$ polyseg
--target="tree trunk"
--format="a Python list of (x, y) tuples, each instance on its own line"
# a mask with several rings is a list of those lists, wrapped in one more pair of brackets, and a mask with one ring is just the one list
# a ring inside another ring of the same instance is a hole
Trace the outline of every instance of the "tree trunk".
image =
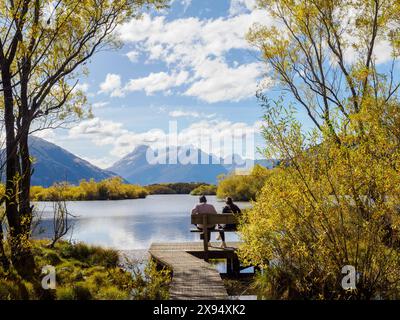
[(22, 125), (20, 129), (19, 136), (20, 136), (19, 143), (19, 154), (18, 152), (20, 167), (21, 177), (19, 181), (19, 207), (22, 224), (23, 232), (29, 235), (31, 231), (32, 215), (32, 209), (33, 209), (30, 205), (30, 195), (31, 173), (32, 170), (30, 157), (28, 141), (28, 135), (30, 126), (29, 123), (29, 112), (27, 108), (23, 108), (22, 113)]
[(18, 163), (18, 142), (15, 135), (15, 121), (13, 97), (11, 77), (7, 66), (3, 66), (2, 73), (4, 100), (4, 114), (6, 137), (6, 189), (5, 210), (9, 228), (9, 237), (11, 252), (11, 260), (13, 265), (19, 274), (27, 278), (32, 277), (34, 270), (34, 261), (29, 242), (29, 234), (23, 226), (24, 221), (22, 219), (19, 208), (19, 197), (18, 197), (20, 173)]
[(5, 253), (4, 246), (4, 236), (2, 223), (0, 220), (0, 265), (6, 272), (9, 268), (9, 262), (7, 257)]
[(19, 153), (18, 153), (20, 164), (20, 171), (21, 175), (19, 181), (19, 197), (18, 195), (19, 212), (21, 224), (21, 230), (23, 238), (23, 245), (21, 253), (23, 255), (21, 263), (23, 269), (19, 268), (19, 272), (29, 276), (33, 274), (35, 268), (34, 259), (30, 248), (30, 244), (29, 240), (31, 235), (32, 213), (32, 208), (30, 205), (30, 193), (31, 171), (31, 163), (28, 144), (28, 137), (29, 127), (23, 126), (23, 132), (20, 137), (19, 144)]

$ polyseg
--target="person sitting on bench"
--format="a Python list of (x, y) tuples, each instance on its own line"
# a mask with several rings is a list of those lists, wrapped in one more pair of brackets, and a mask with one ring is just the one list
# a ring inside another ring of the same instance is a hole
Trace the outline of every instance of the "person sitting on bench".
[[(207, 200), (205, 196), (203, 194), (199, 199), (200, 203), (195, 206), (192, 211), (192, 214), (205, 214), (209, 213), (212, 214), (216, 214), (217, 212), (214, 206), (210, 204), (207, 204)], [(211, 233), (210, 229), (214, 229), (216, 225), (207, 225), (207, 228), (208, 242), (210, 242), (211, 234)], [(201, 224), (197, 224), (197, 228), (202, 231), (203, 231), (204, 226)], [(210, 247), (210, 243), (208, 244)]]
[[(235, 204), (234, 205), (232, 198), (227, 196), (226, 201), (226, 205), (223, 209), (222, 214), (227, 213), (240, 214), (241, 212), (240, 208)], [(219, 233), (219, 237), (217, 237), (217, 240), (222, 240), (222, 245), (220, 246), (224, 248), (226, 247), (225, 240), (225, 236), (224, 231), (220, 231)], [(236, 224), (227, 224), (223, 225), (220, 225), (220, 228), (228, 230), (236, 230)]]

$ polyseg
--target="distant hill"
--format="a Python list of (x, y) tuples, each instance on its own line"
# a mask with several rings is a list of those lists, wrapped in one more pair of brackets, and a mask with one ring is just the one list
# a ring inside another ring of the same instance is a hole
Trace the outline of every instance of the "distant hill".
[[(217, 183), (217, 176), (221, 174), (226, 174), (238, 168), (251, 167), (255, 164), (259, 164), (271, 168), (276, 164), (276, 160), (243, 160), (239, 155), (235, 155), (233, 164), (226, 164), (227, 162), (213, 155), (208, 154), (197, 148), (185, 146), (181, 147), (169, 148), (156, 152), (148, 146), (144, 145), (140, 145), (127, 155), (113, 165), (108, 170), (116, 173), (130, 182), (144, 185), (162, 183), (189, 182), (202, 182), (212, 184)], [(195, 160), (197, 155), (197, 164), (183, 164), (179, 161), (175, 164), (170, 164), (169, 157), (170, 152), (178, 154), (178, 159), (187, 159), (190, 155), (194, 155)], [(146, 156), (147, 153), (154, 155), (159, 159), (165, 160), (165, 164), (157, 163), (149, 163)], [(204, 162), (206, 158), (209, 164), (199, 164)]]
[(101, 169), (80, 158), (60, 147), (43, 139), (33, 136), (29, 136), (29, 142), (31, 155), (34, 159), (34, 172), (32, 178), (32, 185), (40, 185), (46, 187), (50, 186), (56, 182), (67, 181), (72, 184), (78, 184), (81, 179), (87, 179), (94, 178), (94, 180), (99, 181), (116, 175), (115, 173)]
[[(130, 182), (143, 185), (159, 183), (190, 182), (195, 182), (216, 183), (218, 175), (229, 172), (222, 164), (183, 164), (179, 162), (176, 164), (170, 164), (168, 152), (176, 152), (180, 158), (184, 158), (184, 152), (190, 153), (183, 147), (179, 147), (174, 150), (169, 148), (161, 152), (158, 156), (162, 157), (162, 154), (165, 154), (166, 164), (161, 164), (157, 163), (153, 164), (148, 162), (146, 156), (147, 152), (154, 155), (154, 151), (148, 146), (142, 145), (137, 147), (130, 153), (117, 162), (108, 169), (118, 174)], [(209, 163), (217, 158), (211, 156), (196, 148), (192, 148), (191, 152), (198, 155), (198, 163), (201, 163), (200, 159), (208, 159)]]
[(269, 169), (273, 168), (279, 164), (279, 160), (273, 159), (243, 159), (240, 155), (236, 154), (235, 155), (228, 157), (229, 162), (225, 160), (224, 165), (226, 169), (230, 172), (235, 171), (235, 170), (242, 171), (240, 170), (246, 171), (250, 170), (253, 166), (257, 164), (265, 167)]
[[(212, 184), (216, 184), (218, 175), (225, 174), (244, 167), (251, 167), (255, 164), (260, 164), (269, 168), (276, 166), (277, 160), (249, 160), (243, 161), (239, 155), (235, 155), (233, 164), (211, 155), (193, 147), (189, 151), (187, 146), (169, 149), (156, 153), (149, 146), (141, 145), (106, 170), (97, 167), (56, 145), (38, 137), (30, 136), (29, 141), (31, 156), (35, 159), (32, 180), (32, 185), (51, 186), (56, 182), (67, 181), (72, 184), (78, 184), (80, 180), (84, 179), (88, 180), (92, 178), (97, 182), (117, 175), (122, 177), (126, 182), (144, 185), (163, 183), (194, 182), (200, 182)], [(169, 152), (178, 154), (178, 159), (187, 159), (189, 155), (196, 155), (198, 163), (202, 163), (206, 159), (209, 164), (183, 164), (180, 160), (175, 164), (169, 164)], [(157, 163), (153, 164), (147, 161), (146, 153), (160, 157), (165, 156), (166, 164)]]

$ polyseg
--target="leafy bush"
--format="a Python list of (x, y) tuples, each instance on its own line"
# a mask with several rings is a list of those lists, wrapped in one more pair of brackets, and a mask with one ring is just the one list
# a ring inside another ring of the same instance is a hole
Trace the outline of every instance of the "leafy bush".
[(154, 262), (150, 261), (146, 266), (143, 273), (135, 266), (130, 268), (134, 276), (134, 281), (133, 298), (137, 300), (164, 300), (169, 298), (169, 285), (171, 278), (171, 273), (169, 269), (163, 268), (161, 271), (157, 270), (157, 266)]
[(76, 300), (91, 300), (93, 297), (91, 292), (87, 284), (83, 282), (79, 282), (75, 284), (74, 284), (72, 288), (73, 299)]
[(151, 194), (176, 194), (177, 192), (173, 189), (166, 185), (156, 184), (154, 185), (152, 185), (146, 186), (146, 190)]
[(249, 174), (238, 174), (232, 173), (228, 175), (223, 175), (219, 177), (219, 181), (216, 194), (218, 198), (223, 198), (230, 197), (234, 200), (239, 201), (244, 201), (255, 200), (257, 195), (263, 186), (267, 177), (268, 177), (271, 171), (268, 169), (259, 165), (255, 165), (252, 169)]
[(46, 188), (39, 186), (31, 186), (31, 197), (33, 201), (41, 201), (78, 200), (111, 200), (145, 198), (148, 194), (148, 192), (145, 188), (138, 185), (135, 185), (123, 183), (122, 179), (118, 177), (113, 177), (96, 183), (92, 178), (88, 181), (82, 180), (78, 186), (70, 185), (66, 183), (59, 183), (53, 186)]
[(0, 300), (18, 300), (27, 299), (28, 297), (28, 291), (24, 284), (24, 283), (19, 280), (15, 281), (3, 279), (0, 279)]
[[(399, 206), (400, 200), (400, 176), (398, 171), (400, 160), (400, 135), (395, 135), (399, 127), (393, 119), (399, 119), (399, 105), (394, 109), (392, 105), (371, 103), (359, 116), (363, 119), (363, 130), (367, 135), (361, 133), (355, 134), (350, 128), (358, 123), (337, 124), (342, 143), (338, 143), (324, 132), (306, 135), (292, 113), (287, 112), (285, 118), (277, 125), (266, 115), (264, 135), (268, 143), (270, 152), (276, 148), (282, 152), (287, 160), (285, 165), (272, 171), (252, 208), (244, 213), (240, 231), (245, 243), (239, 251), (242, 261), (247, 264), (264, 266), (266, 276), (259, 278), (260, 295), (267, 297), (295, 299), (398, 299), (400, 295), (400, 241), (398, 232), (400, 224)], [(352, 290), (342, 288), (342, 268), (348, 265), (353, 266), (358, 274), (357, 286)], [(275, 112), (282, 116), (285, 112)], [(285, 107), (277, 105), (278, 110)]]
[(145, 187), (147, 191), (151, 194), (190, 194), (193, 190), (202, 185), (208, 185), (204, 183), (196, 183), (192, 182), (194, 183), (168, 183), (152, 184)]
[(218, 188), (214, 185), (209, 185), (203, 184), (205, 185), (201, 185), (193, 190), (192, 190), (190, 194), (193, 195), (216, 195), (217, 189)]
[(119, 255), (117, 251), (113, 249), (107, 249), (97, 246), (89, 246), (83, 243), (71, 244), (67, 242), (61, 242), (56, 244), (56, 246), (61, 252), (62, 257), (70, 259), (74, 259), (86, 264), (92, 265), (103, 266), (109, 268), (113, 268), (117, 267), (119, 259)]
[[(147, 298), (162, 299), (168, 297), (168, 285), (170, 280), (168, 271), (158, 271), (150, 263), (142, 273), (136, 264), (131, 264), (137, 272), (133, 272), (119, 266), (119, 256), (116, 250), (102, 248), (97, 246), (91, 246), (81, 243), (73, 244), (65, 241), (61, 241), (55, 244), (54, 248), (48, 248), (48, 241), (37, 240), (32, 242), (37, 270), (37, 277), (30, 282), (23, 280), (13, 269), (5, 273), (0, 267), (0, 300), (31, 299), (87, 300), (94, 299), (143, 299)], [(40, 271), (42, 267), (49, 264), (56, 267), (56, 290), (43, 290), (40, 285), (41, 279)]]

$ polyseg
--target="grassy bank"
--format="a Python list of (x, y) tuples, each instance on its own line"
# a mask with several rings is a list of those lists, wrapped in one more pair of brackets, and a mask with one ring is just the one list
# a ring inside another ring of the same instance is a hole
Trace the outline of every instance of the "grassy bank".
[(82, 180), (78, 186), (71, 185), (66, 183), (60, 183), (47, 188), (39, 186), (31, 186), (31, 199), (34, 201), (46, 201), (69, 200), (75, 201), (80, 200), (110, 200), (131, 199), (144, 198), (149, 194), (143, 186), (128, 184), (124, 183), (122, 179), (118, 177), (114, 177), (97, 182), (92, 179), (88, 181)]
[(205, 185), (201, 185), (193, 190), (192, 190), (190, 194), (193, 195), (216, 195), (217, 189), (218, 188), (214, 185), (209, 185), (203, 184)]
[[(119, 255), (116, 250), (87, 245), (82, 243), (73, 244), (65, 241), (57, 242), (54, 248), (49, 248), (47, 241), (37, 240), (32, 242), (36, 265), (38, 270), (34, 279), (28, 281), (20, 277), (12, 270), (6, 272), (0, 268), (0, 300), (31, 299), (84, 300), (98, 299), (102, 300), (147, 299), (168, 299), (169, 271), (157, 271), (153, 264), (148, 264), (143, 273), (138, 271), (137, 265), (129, 271), (120, 267)], [(54, 266), (56, 271), (56, 290), (44, 290), (41, 286), (41, 282), (44, 275), (40, 275), (40, 270), (47, 265)]]
[(192, 182), (194, 183), (166, 183), (152, 184), (145, 187), (147, 191), (151, 194), (191, 194), (192, 191), (200, 187), (205, 185), (208, 186), (208, 184), (202, 183), (196, 183)]

